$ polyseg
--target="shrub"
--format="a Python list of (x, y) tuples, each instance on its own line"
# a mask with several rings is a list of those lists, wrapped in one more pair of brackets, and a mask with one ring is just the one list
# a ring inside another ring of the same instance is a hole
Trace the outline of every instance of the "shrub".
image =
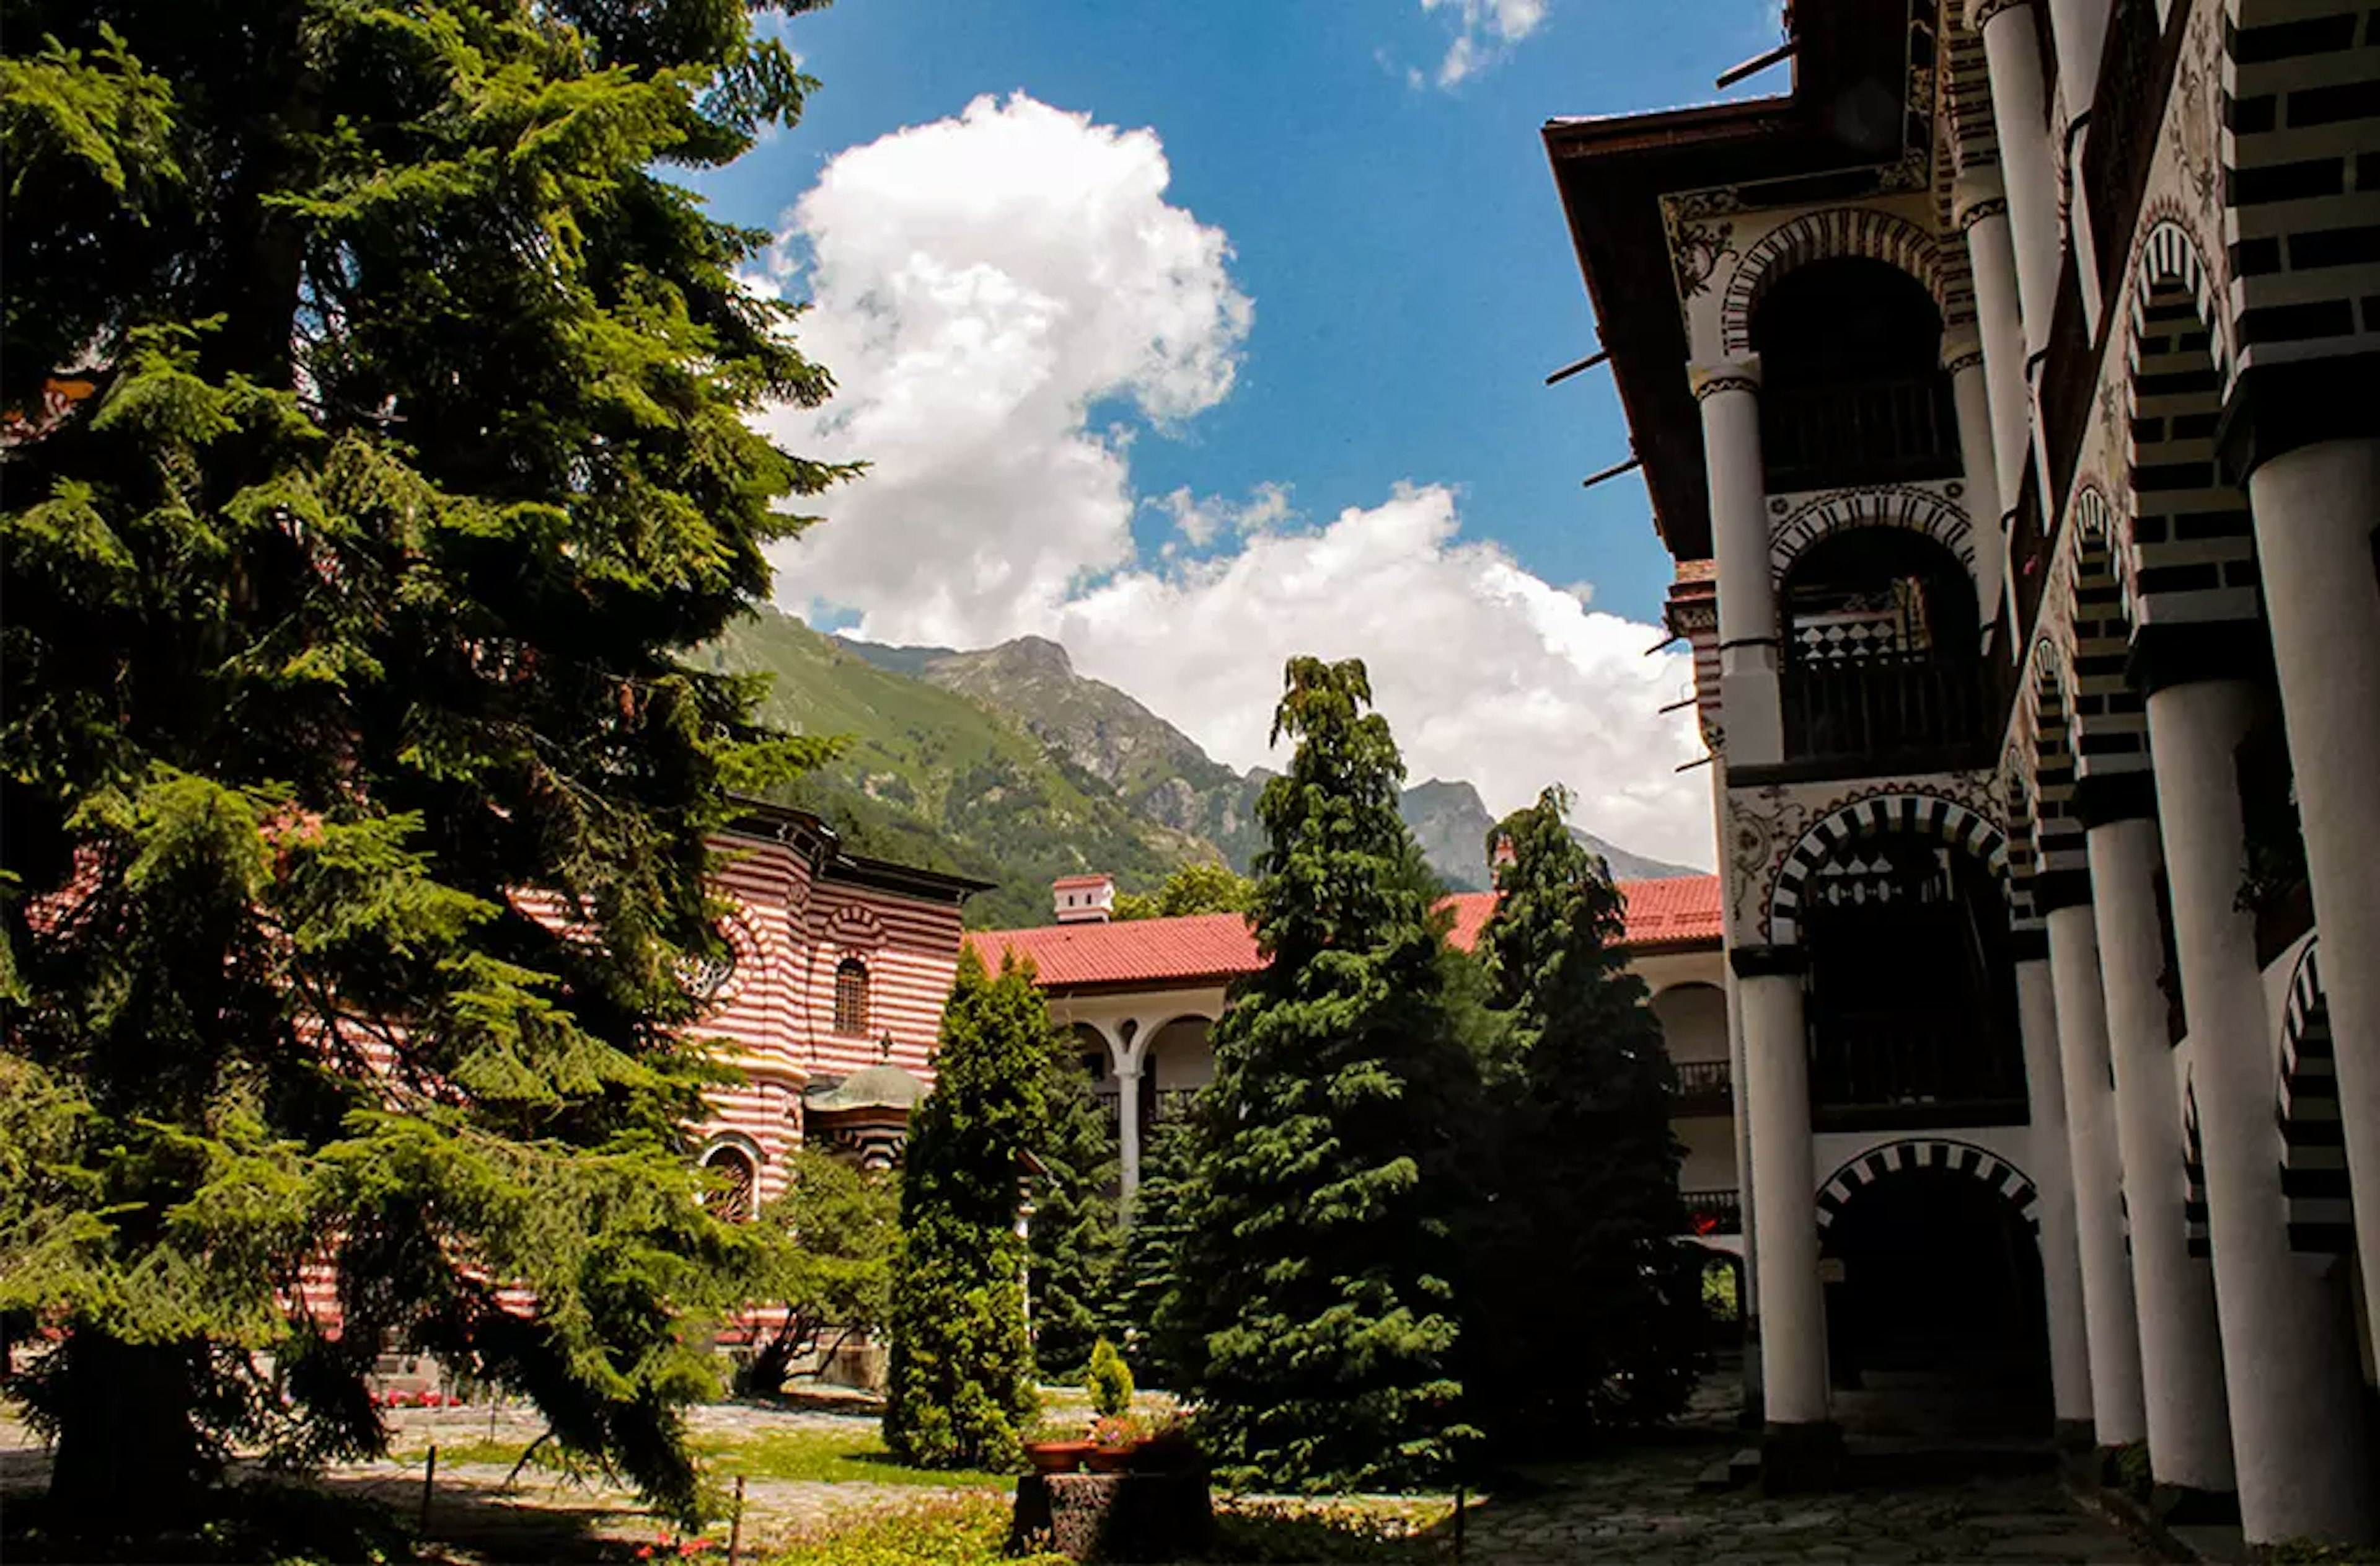
[(1129, 1411), (1135, 1390), (1133, 1375), (1123, 1358), (1107, 1340), (1103, 1338), (1096, 1341), (1091, 1353), (1086, 1384), (1094, 1408), (1100, 1415), (1119, 1415)]

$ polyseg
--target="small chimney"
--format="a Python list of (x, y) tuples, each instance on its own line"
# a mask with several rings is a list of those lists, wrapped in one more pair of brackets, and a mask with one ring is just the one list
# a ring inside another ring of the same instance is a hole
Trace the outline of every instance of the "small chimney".
[(1107, 923), (1113, 914), (1114, 880), (1111, 874), (1098, 873), (1060, 878), (1053, 882), (1054, 917), (1057, 924)]

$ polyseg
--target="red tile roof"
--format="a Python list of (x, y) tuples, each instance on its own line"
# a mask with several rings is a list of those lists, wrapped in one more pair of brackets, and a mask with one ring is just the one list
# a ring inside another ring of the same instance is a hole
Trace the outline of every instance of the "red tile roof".
[[(1015, 930), (971, 932), (966, 939), (988, 965), (996, 966), (1004, 949), (1032, 959), (1044, 988), (1095, 986), (1173, 986), (1221, 981), (1257, 971), (1263, 965), (1253, 933), (1241, 916), (1218, 914), (1126, 921), (1076, 923)], [(1723, 929), (1718, 877), (1698, 876), (1621, 883), (1627, 904), (1629, 945), (1656, 948), (1719, 939)], [(1458, 893), (1446, 901), (1455, 916), (1449, 941), (1465, 951), (1473, 947), (1493, 909), (1494, 893)]]

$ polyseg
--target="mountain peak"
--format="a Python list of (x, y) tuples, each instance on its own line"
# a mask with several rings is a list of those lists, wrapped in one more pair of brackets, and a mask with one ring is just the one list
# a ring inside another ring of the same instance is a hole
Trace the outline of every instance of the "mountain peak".
[(991, 648), (982, 656), (996, 659), (1021, 671), (1046, 676), (1072, 676), (1075, 673), (1068, 651), (1056, 641), (1036, 635), (1026, 635)]

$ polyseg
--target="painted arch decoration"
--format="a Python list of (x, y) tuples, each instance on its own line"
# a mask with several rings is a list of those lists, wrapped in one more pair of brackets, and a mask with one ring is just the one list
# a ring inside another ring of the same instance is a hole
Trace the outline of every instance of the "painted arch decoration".
[(2353, 1244), (2353, 1218), (2330, 1024), (2317, 961), (2318, 939), (2307, 941), (2292, 972), (2284, 1013), (2275, 1113), (2281, 1138), (2281, 1176), (2291, 1249), (2304, 1253), (2343, 1256)]
[(1970, 518), (1957, 501), (1957, 484), (1940, 490), (1903, 485), (1881, 485), (1826, 492), (1774, 517), (1770, 530), (1771, 577), (1780, 588), (1794, 564), (1814, 546), (1838, 534), (1863, 527), (1894, 527), (1921, 533), (1948, 548), (1973, 579), (1975, 563), (1975, 548)]
[(1815, 821), (1787, 854), (1771, 886), (1767, 901), (1767, 925), (1772, 944), (1796, 945), (1800, 938), (1799, 917), (1811, 876), (1854, 841), (1900, 832), (1935, 840), (1960, 850), (1985, 865), (1999, 882), (2015, 916), (2023, 910), (2010, 885), (2008, 844), (2001, 830), (1979, 811), (1940, 795), (1918, 792), (1894, 792), (1866, 798), (1840, 807)]
[(1940, 1169), (1969, 1176), (1989, 1187), (1999, 1198), (2016, 1209), (2030, 1232), (2039, 1233), (2038, 1190), (2028, 1176), (2001, 1156), (1973, 1144), (1944, 1138), (1927, 1137), (1896, 1141), (1861, 1154), (1844, 1163), (1819, 1187), (1816, 1218), (1822, 1243), (1837, 1217), (1861, 1189), (1892, 1173), (1917, 1169)]
[(1721, 296), (1721, 328), (1724, 357), (1739, 358), (1751, 352), (1751, 321), (1767, 288), (1796, 268), (1821, 260), (1857, 256), (1878, 261), (1904, 271), (1925, 285), (1949, 326), (1964, 318), (1956, 295), (1963, 290), (1963, 279), (1955, 278), (1935, 237), (1910, 221), (1888, 212), (1864, 207), (1826, 209), (1796, 218), (1773, 230), (1745, 249)]
[(2233, 370), (2222, 312), (2216, 306), (2215, 278), (2196, 239), (2176, 216), (2158, 217), (2143, 234), (2133, 269), (2134, 278), (2129, 304), (2131, 328), (2127, 342), (2127, 366), (2136, 379), (2141, 366), (2141, 339), (2150, 334), (2147, 311), (2152, 296), (2166, 292), (2188, 292), (2200, 322), (2209, 334), (2208, 350), (2227, 386)]

